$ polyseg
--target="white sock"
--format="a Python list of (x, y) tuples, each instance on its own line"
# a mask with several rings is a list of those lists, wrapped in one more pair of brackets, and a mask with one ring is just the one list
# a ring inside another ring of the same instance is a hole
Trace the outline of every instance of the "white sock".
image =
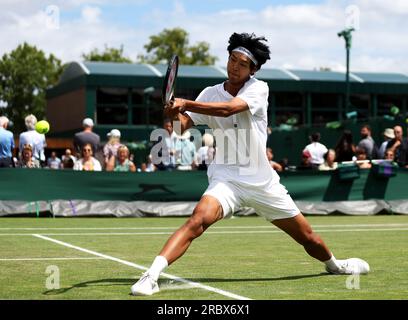
[(335, 258), (333, 254), (332, 256), (329, 260), (325, 261), (324, 262), (327, 267), (331, 270), (337, 270), (338, 268), (338, 266), (336, 258)]
[(148, 271), (149, 275), (156, 281), (157, 281), (159, 277), (161, 272), (168, 266), (168, 262), (166, 258), (163, 256), (157, 256), (154, 260), (149, 270)]

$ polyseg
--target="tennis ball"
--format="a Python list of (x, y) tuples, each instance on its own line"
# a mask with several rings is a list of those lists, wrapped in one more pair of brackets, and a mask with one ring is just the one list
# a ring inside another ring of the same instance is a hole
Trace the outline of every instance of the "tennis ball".
[(41, 134), (45, 134), (49, 132), (50, 127), (49, 123), (45, 120), (40, 120), (42, 121), (37, 122), (35, 126), (35, 130), (39, 133)]

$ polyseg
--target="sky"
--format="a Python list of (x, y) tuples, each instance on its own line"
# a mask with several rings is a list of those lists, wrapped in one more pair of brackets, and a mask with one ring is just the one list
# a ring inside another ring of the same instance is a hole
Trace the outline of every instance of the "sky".
[(0, 0), (0, 55), (11, 51), (24, 41), (41, 49), (48, 54), (53, 53), (64, 62), (81, 61), (81, 55), (95, 48), (102, 50), (104, 46), (117, 47), (123, 45), (125, 55), (134, 61), (139, 54), (145, 54), (144, 46), (149, 40), (149, 36), (157, 34), (166, 28), (181, 27), (188, 32), (191, 45), (199, 41), (207, 41), (210, 45), (210, 53), (218, 58), (216, 65), (224, 66), (227, 61), (227, 44), (229, 36), (234, 32), (247, 32), (266, 37), (271, 50), (271, 59), (266, 63), (265, 68), (281, 68), (310, 70), (324, 68), (340, 71), (345, 71), (345, 51), (344, 40), (336, 34), (347, 27), (354, 27), (351, 55), (351, 71), (408, 73), (407, 55), (408, 51), (408, 0), (384, 0), (280, 0), (236, 0), (232, 1), (218, 0), (36, 0)]

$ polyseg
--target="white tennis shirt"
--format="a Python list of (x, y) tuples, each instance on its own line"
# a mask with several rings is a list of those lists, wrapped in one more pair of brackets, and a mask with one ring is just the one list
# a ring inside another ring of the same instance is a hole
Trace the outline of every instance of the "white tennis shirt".
[[(252, 77), (245, 84), (238, 93), (236, 97), (243, 100), (248, 104), (249, 110), (227, 117), (222, 117), (210, 116), (191, 112), (187, 112), (195, 125), (206, 125), (211, 128), (216, 142), (216, 151), (215, 158), (209, 167), (207, 173), (210, 181), (213, 179), (219, 179), (229, 181), (243, 185), (254, 186), (265, 186), (266, 184), (279, 182), (279, 175), (270, 167), (266, 154), (267, 130), (267, 113), (269, 89), (267, 83)], [(206, 87), (195, 100), (205, 102), (216, 102), (229, 101), (234, 97), (224, 89), (224, 83), (210, 87)]]

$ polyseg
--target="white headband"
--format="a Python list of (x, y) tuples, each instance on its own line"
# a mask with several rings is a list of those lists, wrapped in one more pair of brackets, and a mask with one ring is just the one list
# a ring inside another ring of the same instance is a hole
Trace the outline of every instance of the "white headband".
[(232, 50), (232, 52), (237, 51), (235, 52), (239, 52), (245, 55), (256, 65), (258, 65), (258, 61), (257, 60), (251, 52), (247, 49), (245, 47), (239, 46)]

